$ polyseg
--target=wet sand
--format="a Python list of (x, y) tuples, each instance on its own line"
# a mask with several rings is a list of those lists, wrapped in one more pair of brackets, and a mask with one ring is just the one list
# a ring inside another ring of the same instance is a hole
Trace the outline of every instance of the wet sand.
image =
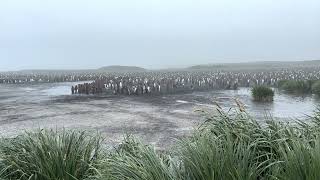
[(203, 120), (198, 113), (194, 112), (195, 109), (203, 108), (210, 109), (214, 109), (213, 101), (217, 102), (226, 109), (235, 105), (233, 98), (237, 98), (245, 104), (248, 111), (253, 115), (262, 118), (267, 112), (278, 118), (290, 117), (291, 118), (302, 117), (306, 114), (312, 114), (319, 101), (317, 98), (310, 96), (302, 97), (298, 97), (282, 94), (277, 91), (274, 103), (257, 103), (252, 101), (249, 88), (242, 88), (236, 91), (231, 90), (227, 91), (197, 92), (187, 94), (183, 94), (159, 96), (134, 96), (130, 97), (118, 96), (68, 95), (70, 92), (70, 86), (77, 83), (52, 83), (50, 84), (22, 85), (0, 85), (0, 135), (5, 136), (14, 136), (23, 131), (44, 128), (69, 128), (84, 129), (101, 132), (110, 145), (117, 144), (125, 134), (132, 134), (139, 137), (145, 142), (154, 144), (159, 148), (167, 148), (175, 142), (178, 138), (189, 134)]

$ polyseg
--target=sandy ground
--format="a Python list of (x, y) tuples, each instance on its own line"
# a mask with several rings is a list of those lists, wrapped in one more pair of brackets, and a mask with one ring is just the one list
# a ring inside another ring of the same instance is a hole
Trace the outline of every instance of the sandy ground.
[(115, 97), (111, 98), (86, 98), (76, 97), (78, 98), (60, 99), (51, 100), (39, 103), (22, 103), (5, 105), (1, 103), (0, 110), (0, 134), (3, 136), (13, 136), (23, 131), (45, 128), (68, 128), (87, 129), (97, 131), (102, 133), (108, 143), (115, 144), (119, 142), (125, 134), (132, 134), (140, 138), (145, 142), (154, 144), (158, 147), (163, 148), (169, 146), (179, 137), (189, 134), (192, 129), (200, 122), (201, 118), (198, 114), (194, 112), (194, 108), (191, 104), (178, 102), (166, 105), (151, 101), (138, 101), (142, 98)]
[(69, 91), (70, 83), (53, 84), (26, 86), (0, 86), (0, 135), (12, 137), (26, 130), (32, 130), (44, 128), (58, 128), (84, 129), (100, 132), (106, 140), (107, 144), (112, 145), (119, 143), (125, 134), (132, 134), (138, 137), (146, 143), (151, 143), (155, 145), (159, 148), (168, 148), (178, 139), (187, 135), (204, 120), (195, 110), (200, 108), (213, 109), (212, 101), (216, 101), (221, 105), (226, 108), (234, 105), (232, 98), (238, 98), (245, 104), (249, 112), (260, 116), (268, 112), (277, 117), (295, 117), (299, 115), (310, 114), (319, 101), (311, 97), (299, 98), (291, 97), (279, 94), (275, 98), (275, 102), (267, 104), (256, 104), (251, 101), (249, 89), (245, 89), (240, 91), (222, 91), (159, 96), (126, 97), (116, 96), (91, 96), (65, 95), (70, 93)]

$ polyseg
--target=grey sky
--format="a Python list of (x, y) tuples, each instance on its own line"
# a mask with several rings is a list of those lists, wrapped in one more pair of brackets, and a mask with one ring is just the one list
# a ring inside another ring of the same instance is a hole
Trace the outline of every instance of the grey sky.
[(99, 0), (0, 0), (0, 70), (9, 70), (47, 68), (81, 69), (92, 68), (109, 65), (134, 65), (149, 68), (158, 68), (183, 66), (206, 63), (282, 60), (303, 60), (320, 59), (320, 0), (314, 0)]

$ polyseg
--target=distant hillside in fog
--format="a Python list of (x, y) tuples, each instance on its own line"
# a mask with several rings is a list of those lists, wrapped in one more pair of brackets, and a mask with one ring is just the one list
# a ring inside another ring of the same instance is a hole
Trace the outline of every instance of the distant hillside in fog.
[(320, 67), (320, 60), (313, 60), (311, 61), (273, 61), (257, 62), (237, 63), (229, 63), (213, 64), (197, 65), (186, 68), (186, 70), (197, 71), (203, 71), (222, 70), (229, 70), (233, 71), (238, 70), (261, 70), (276, 69), (297, 68), (309, 68)]
[(75, 70), (67, 69), (63, 70), (65, 69), (25, 69), (27, 70), (13, 71), (10, 72), (16, 72), (28, 74), (33, 74), (31, 73), (40, 74), (49, 74), (47, 73), (51, 74), (58, 73), (56, 74), (62, 73), (60, 74), (64, 73), (77, 72), (75, 73), (90, 72), (94, 72), (97, 70), (93, 69), (73, 69)]
[(108, 66), (97, 69), (100, 72), (144, 72), (148, 70), (145, 69), (140, 67), (132, 66), (120, 66), (117, 65), (113, 66)]
[(107, 66), (96, 69), (28, 69), (17, 71), (10, 71), (10, 73), (14, 73), (31, 74), (59, 74), (78, 73), (97, 73), (97, 72), (101, 73), (106, 72), (106, 73), (111, 72), (121, 72), (119, 73), (128, 72), (143, 72), (148, 71), (145, 69), (140, 67), (132, 66), (121, 66), (116, 65), (112, 66)]
[(78, 73), (76, 74), (83, 73), (108, 73), (117, 72), (121, 73), (128, 72), (136, 72), (159, 71), (165, 72), (184, 71), (252, 71), (273, 70), (291, 68), (315, 68), (320, 67), (320, 60), (313, 60), (311, 61), (273, 61), (257, 62), (235, 63), (206, 64), (200, 65), (191, 66), (186, 68), (177, 68), (159, 69), (155, 69), (151, 70), (140, 67), (134, 66), (121, 66), (119, 65), (107, 66), (96, 69), (76, 69), (72, 70), (56, 69), (32, 69), (16, 71), (6, 72), (9, 73), (14, 73), (33, 74), (31, 73), (40, 74), (57, 74)]

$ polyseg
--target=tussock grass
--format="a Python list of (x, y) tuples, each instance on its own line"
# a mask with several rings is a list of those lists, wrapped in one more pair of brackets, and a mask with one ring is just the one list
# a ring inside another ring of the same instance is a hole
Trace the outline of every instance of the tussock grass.
[(313, 83), (311, 88), (312, 92), (313, 93), (319, 95), (320, 95), (320, 81), (315, 81), (317, 82)]
[(320, 90), (320, 81), (318, 80), (283, 80), (279, 82), (278, 83), (278, 87), (286, 92), (291, 93), (301, 93), (305, 94), (308, 93), (312, 93), (319, 94)]
[(268, 101), (273, 101), (274, 93), (274, 92), (271, 88), (264, 86), (256, 86), (252, 88), (251, 92), (253, 97), (255, 101), (261, 101), (265, 102)]
[(123, 144), (114, 152), (109, 155), (108, 160), (103, 167), (104, 171), (99, 179), (149, 179), (153, 180), (162, 179), (193, 180), (222, 180), (229, 179), (234, 180), (279, 179), (320, 179), (320, 174), (318, 171), (320, 160), (320, 135), (319, 137), (320, 122), (319, 113), (310, 118), (310, 124), (300, 121), (294, 124), (296, 125), (279, 122), (271, 118), (267, 118), (264, 124), (258, 122), (248, 114), (240, 106), (239, 110), (230, 111), (226, 112), (217, 107), (217, 113), (213, 114), (206, 112), (205, 122), (193, 133), (192, 137), (181, 139), (174, 148), (167, 152), (155, 152), (151, 146), (145, 145), (134, 139), (130, 138), (125, 140)]
[(4, 139), (1, 143), (0, 147), (1, 157), (1, 177), (4, 179), (18, 179), (25, 180), (23, 179), (40, 180), (67, 180), (82, 179), (88, 176), (96, 173), (95, 164), (99, 158), (101, 139), (97, 136), (89, 136), (86, 132), (72, 131), (66, 131), (58, 132), (51, 130), (40, 130), (37, 132), (31, 133), (27, 132), (13, 139)]
[(291, 93), (302, 93), (304, 94), (311, 93), (315, 94), (320, 95), (320, 80), (283, 80), (278, 83), (278, 87), (286, 92)]
[(111, 152), (108, 156), (102, 163), (103, 170), (101, 179), (126, 179), (157, 180), (159, 179), (164, 180), (171, 180), (175, 179), (174, 177), (175, 171), (174, 167), (171, 163), (173, 162), (170, 157), (164, 154), (158, 153), (155, 151), (154, 147), (147, 145), (143, 144), (133, 137), (127, 136), (122, 143), (115, 151)]
[[(216, 113), (204, 112), (205, 121), (194, 131), (191, 137), (180, 139), (174, 147), (165, 151), (157, 152), (153, 146), (144, 144), (132, 136), (126, 136), (121, 144), (113, 149), (99, 154), (99, 145), (101, 141), (92, 137), (84, 138), (81, 133), (70, 132), (58, 133), (50, 131), (41, 131), (37, 133), (28, 133), (1, 144), (1, 157), (2, 177), (6, 179), (84, 179), (109, 180), (122, 179), (132, 180), (136, 179), (141, 180), (245, 180), (313, 180), (320, 179), (320, 111), (307, 119), (308, 121), (297, 121), (295, 124), (280, 122), (267, 116), (263, 124), (252, 117), (240, 107), (226, 112), (217, 106)], [(66, 158), (67, 153), (70, 157)]]

